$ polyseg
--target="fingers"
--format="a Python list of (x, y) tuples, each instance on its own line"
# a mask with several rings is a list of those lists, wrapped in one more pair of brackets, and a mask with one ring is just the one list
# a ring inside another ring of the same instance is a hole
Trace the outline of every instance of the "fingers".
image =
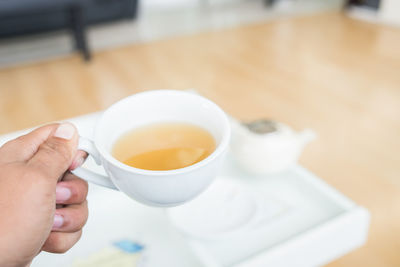
[(67, 251), (74, 245), (78, 242), (82, 234), (82, 230), (73, 233), (53, 232), (50, 234), (48, 238), (44, 244), (42, 248), (42, 250), (52, 253), (64, 253)]
[(78, 142), (78, 134), (76, 129), (71, 123), (61, 123), (38, 148), (37, 151), (28, 162), (29, 167), (36, 169), (40, 173), (47, 179), (53, 179), (57, 181), (69, 167), (72, 162), (74, 154), (75, 155)]
[(6, 162), (25, 161), (31, 158), (36, 152), (39, 147), (49, 136), (53, 131), (57, 128), (58, 124), (50, 124), (45, 126), (40, 127), (25, 135), (23, 135), (6, 143), (0, 148), (3, 153), (0, 153), (0, 161), (2, 162)]
[(62, 182), (57, 183), (56, 190), (56, 204), (78, 204), (83, 203), (86, 199), (88, 191), (88, 186), (87, 182), (81, 179), (69, 172), (64, 175)]
[(79, 150), (76, 153), (74, 158), (69, 168), (69, 170), (73, 170), (81, 166), (87, 157), (88, 155), (85, 151)]
[(88, 213), (87, 202), (82, 202), (84, 203), (73, 205), (68, 205), (67, 207), (58, 209), (55, 211), (55, 215), (54, 220), (52, 231), (63, 232), (74, 232), (78, 231), (83, 228), (88, 218)]

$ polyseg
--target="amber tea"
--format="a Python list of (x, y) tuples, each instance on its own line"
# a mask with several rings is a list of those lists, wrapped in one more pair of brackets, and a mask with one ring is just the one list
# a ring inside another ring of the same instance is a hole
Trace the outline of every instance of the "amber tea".
[(122, 135), (114, 144), (112, 153), (115, 158), (125, 164), (140, 169), (161, 171), (164, 170), (170, 170), (182, 168), (192, 165), (204, 159), (208, 156), (215, 150), (216, 144), (212, 135), (206, 130), (198, 126), (187, 123), (171, 123), (158, 123), (136, 128)]

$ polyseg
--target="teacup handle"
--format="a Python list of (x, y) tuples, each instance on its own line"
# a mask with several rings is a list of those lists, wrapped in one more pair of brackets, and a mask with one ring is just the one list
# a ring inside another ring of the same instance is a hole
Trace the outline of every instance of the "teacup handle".
[[(99, 174), (82, 167), (78, 167), (78, 168), (72, 171), (72, 173), (89, 182), (102, 186), (106, 187), (111, 189), (118, 190), (112, 182), (109, 177)], [(86, 152), (91, 156), (92, 156), (95, 161), (98, 165), (101, 165), (100, 155), (95, 146), (92, 140), (82, 137), (79, 138), (78, 150), (82, 150)]]

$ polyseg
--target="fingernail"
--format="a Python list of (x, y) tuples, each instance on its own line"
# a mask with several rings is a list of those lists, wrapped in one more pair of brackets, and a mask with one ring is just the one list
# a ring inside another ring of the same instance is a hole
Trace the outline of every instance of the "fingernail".
[(75, 128), (69, 123), (63, 123), (59, 125), (55, 133), (54, 132), (54, 136), (60, 138), (68, 140), (72, 139), (72, 136), (73, 138), (75, 132)]
[(79, 167), (83, 164), (84, 160), (82, 157), (77, 158), (75, 161), (74, 159), (73, 168), (75, 169)]
[(64, 201), (68, 200), (71, 196), (71, 192), (70, 189), (62, 186), (57, 185), (56, 188), (56, 201)]
[(53, 228), (59, 228), (63, 225), (64, 221), (64, 220), (63, 216), (56, 214), (55, 213), (53, 224)]

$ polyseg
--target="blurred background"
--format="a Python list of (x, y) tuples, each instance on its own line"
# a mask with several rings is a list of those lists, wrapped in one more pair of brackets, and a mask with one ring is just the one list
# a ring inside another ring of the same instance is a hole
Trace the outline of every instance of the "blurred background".
[(371, 222), (368, 239), (364, 245), (326, 265), (331, 267), (348, 266), (400, 266), (400, 156), (400, 6), (398, 0), (110, 0), (0, 0), (0, 135), (50, 122), (69, 118), (103, 110), (119, 99), (144, 90), (167, 88), (183, 90), (192, 89), (214, 101), (236, 119), (246, 121), (267, 118), (287, 124), (297, 130), (309, 128), (316, 132), (317, 139), (308, 145), (300, 159), (300, 164), (370, 212)]

